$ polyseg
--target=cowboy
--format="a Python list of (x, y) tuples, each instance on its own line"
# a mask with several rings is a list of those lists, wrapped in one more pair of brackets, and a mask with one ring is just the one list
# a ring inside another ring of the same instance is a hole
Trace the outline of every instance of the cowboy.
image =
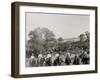
[(36, 66), (36, 59), (33, 53), (32, 54), (30, 58), (30, 62), (32, 67), (35, 66)]
[(38, 57), (38, 66), (43, 66), (43, 64), (45, 60), (42, 54), (39, 54)]
[(56, 53), (53, 65), (55, 66), (60, 65), (60, 60), (59, 55), (60, 54)]
[(69, 55), (70, 54), (69, 52), (66, 56), (65, 60), (65, 64), (68, 65), (70, 65), (71, 61), (71, 59)]
[(80, 62), (80, 60), (78, 54), (75, 54), (74, 60), (73, 63), (74, 65), (78, 65)]
[(48, 54), (45, 61), (45, 66), (51, 66), (52, 64), (51, 58), (51, 54)]

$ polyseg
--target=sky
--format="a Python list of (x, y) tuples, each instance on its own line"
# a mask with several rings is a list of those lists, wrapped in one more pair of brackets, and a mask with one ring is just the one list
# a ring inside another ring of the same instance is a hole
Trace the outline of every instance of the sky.
[(37, 28), (38, 27), (43, 28), (41, 27), (46, 28), (47, 28), (52, 31), (53, 31), (56, 37), (57, 38), (61, 37), (65, 39), (72, 38), (79, 36), (80, 34), (85, 32), (88, 31), (89, 31), (90, 17), (89, 15), (78, 15), (74, 14), (76, 15), (72, 14), (58, 14), (42, 13), (26, 13), (26, 39), (29, 39), (28, 35), (30, 31), (31, 31)]

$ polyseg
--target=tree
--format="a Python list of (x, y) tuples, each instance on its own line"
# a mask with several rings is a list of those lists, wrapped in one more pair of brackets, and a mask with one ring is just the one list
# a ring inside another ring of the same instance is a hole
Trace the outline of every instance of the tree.
[[(45, 41), (51, 41), (55, 39), (55, 35), (54, 35), (53, 31), (51, 31), (47, 28), (42, 28), (42, 34), (43, 32), (42, 36), (45, 37)], [(43, 34), (44, 34), (44, 35), (43, 36)]]
[(62, 42), (63, 40), (62, 36), (61, 38), (60, 36), (58, 39), (58, 42)]
[(88, 31), (86, 32), (85, 33), (86, 36), (87, 38), (88, 43), (90, 40), (90, 34)]
[(55, 36), (53, 32), (54, 31), (52, 31), (47, 28), (42, 28), (43, 35), (42, 36), (44, 40), (44, 45), (45, 49), (47, 49), (54, 46), (56, 42), (54, 41), (56, 41)]
[(84, 40), (84, 34), (80, 34), (80, 36), (79, 37), (81, 42), (85, 41)]
[(41, 28), (39, 27), (35, 29), (36, 30), (30, 31), (30, 32), (28, 36), (29, 36), (29, 38), (28, 42), (32, 45), (29, 46), (34, 49), (33, 50), (39, 51), (36, 53), (39, 53), (46, 48), (48, 44), (50, 41), (54, 41), (55, 40), (55, 36), (54, 33), (47, 28)]

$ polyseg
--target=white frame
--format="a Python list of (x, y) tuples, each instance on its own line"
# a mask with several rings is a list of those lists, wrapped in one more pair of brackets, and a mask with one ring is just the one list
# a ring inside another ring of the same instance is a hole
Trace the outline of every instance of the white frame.
[[(49, 7), (51, 8), (45, 7), (38, 7), (34, 6), (36, 7), (28, 6), (20, 6), (20, 33), (21, 31), (20, 38), (20, 74), (33, 74), (34, 71), (34, 74), (45, 73), (65, 72), (80, 71), (81, 71), (95, 70), (95, 54), (94, 56), (95, 50), (95, 33), (94, 35), (95, 31), (95, 12), (96, 11), (92, 10), (73, 9), (65, 8), (67, 9), (63, 8), (53, 8)], [(90, 15), (90, 27), (91, 25), (90, 30), (90, 54), (91, 52), (90, 57), (91, 57), (90, 60), (90, 64), (88, 65), (78, 65), (68, 66), (52, 67), (40, 67), (42, 68), (38, 67), (35, 67), (31, 68), (33, 67), (29, 68), (31, 67), (27, 68), (25, 66), (25, 58), (24, 60), (25, 56), (25, 12), (37, 12), (52, 13), (58, 13), (71, 14), (75, 14), (79, 15), (77, 14), (81, 15), (79, 14), (86, 15)]]

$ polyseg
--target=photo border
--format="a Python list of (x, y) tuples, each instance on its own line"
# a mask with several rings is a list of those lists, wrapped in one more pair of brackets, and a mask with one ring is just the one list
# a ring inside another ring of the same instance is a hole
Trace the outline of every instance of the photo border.
[[(98, 66), (97, 63), (98, 62), (97, 59), (97, 48), (98, 50), (97, 45), (97, 40), (98, 40), (97, 36), (99, 35), (97, 35), (98, 31), (97, 33), (98, 28), (97, 27), (97, 7), (95, 6), (87, 6), (73, 5), (69, 5), (55, 4), (39, 3), (23, 2), (13, 2), (11, 5), (11, 76), (16, 78), (31, 77), (37, 77), (46, 76), (50, 76), (65, 75), (80, 74), (92, 73), (96, 73), (98, 72), (97, 67)], [(44, 7), (48, 7), (63, 8), (67, 8), (78, 9), (82, 9), (95, 10), (95, 70), (85, 71), (81, 71), (67, 72), (51, 73), (35, 74), (28, 74), (22, 75), (18, 73), (20, 72), (19, 69), (20, 71), (19, 65), (20, 67), (19, 60), (20, 62), (19, 57), (19, 49), (20, 51), (19, 47), (20, 43), (19, 45), (20, 40), (19, 37), (20, 33), (19, 26), (20, 23), (19, 18), (20, 17), (19, 13), (20, 9), (19, 11), (20, 6), (35, 6)]]

